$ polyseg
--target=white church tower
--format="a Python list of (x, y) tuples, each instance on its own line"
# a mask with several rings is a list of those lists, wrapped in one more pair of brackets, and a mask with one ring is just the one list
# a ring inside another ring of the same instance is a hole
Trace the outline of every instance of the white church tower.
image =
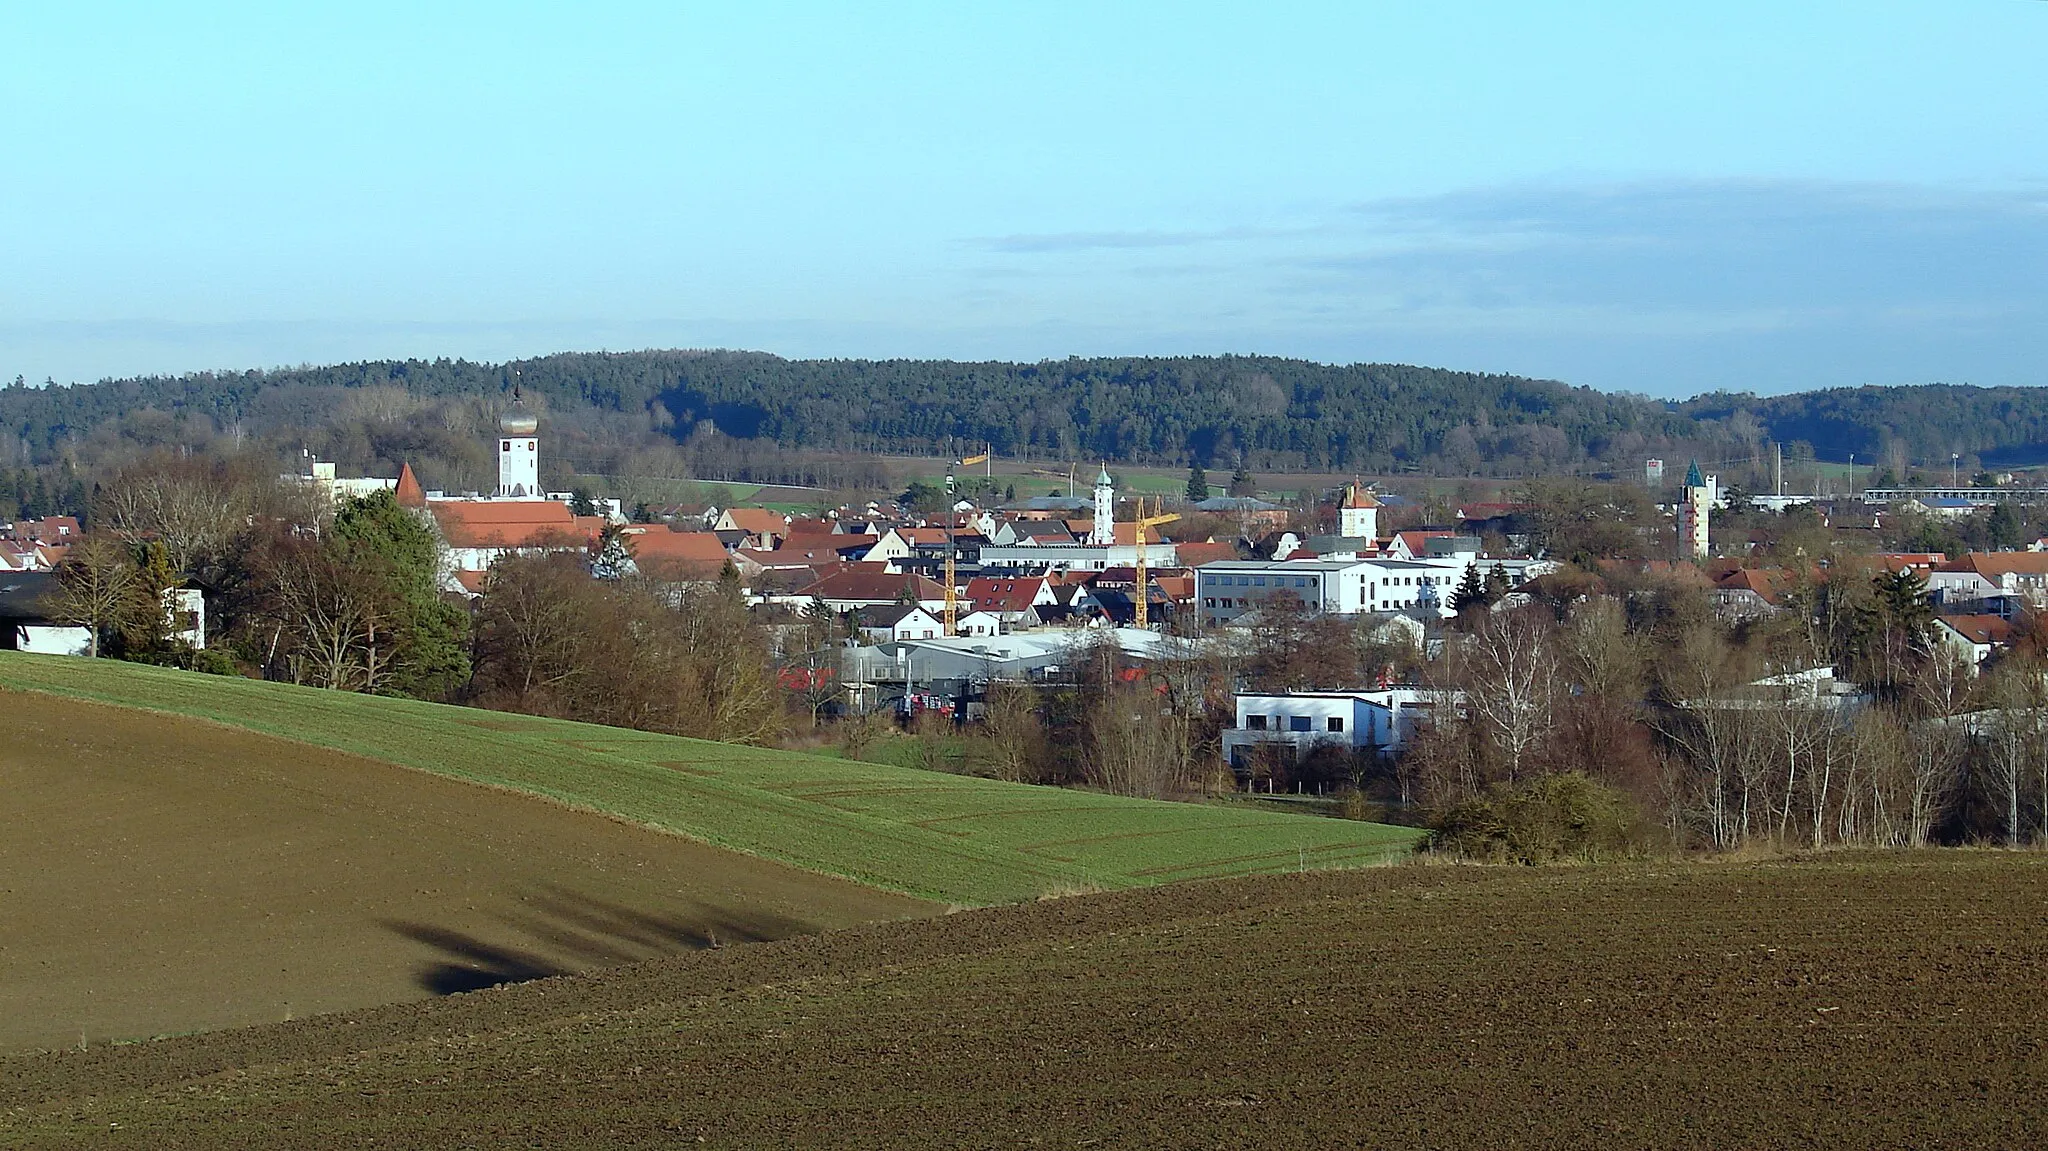
[(1678, 512), (1680, 557), (1688, 559), (1706, 559), (1710, 552), (1709, 525), (1714, 491), (1694, 461), (1690, 466), (1686, 477)]
[(1111, 546), (1115, 543), (1114, 520), (1114, 491), (1113, 482), (1105, 467), (1099, 474), (1094, 487), (1094, 518), (1089, 540), (1091, 546)]
[(537, 435), (537, 419), (525, 406), (516, 386), (513, 404), (500, 419), (499, 484), (495, 494), (500, 497), (521, 498), (539, 498), (543, 495), (538, 480)]
[(1339, 509), (1338, 536), (1377, 540), (1377, 512), (1383, 505), (1369, 488), (1355, 481), (1347, 487), (1346, 496)]

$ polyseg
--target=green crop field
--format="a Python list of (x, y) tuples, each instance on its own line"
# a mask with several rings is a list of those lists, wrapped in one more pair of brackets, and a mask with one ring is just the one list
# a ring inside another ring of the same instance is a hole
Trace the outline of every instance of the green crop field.
[(1407, 828), (1217, 806), (1159, 802), (989, 780), (414, 701), (365, 696), (106, 661), (0, 652), (0, 685), (192, 716), (492, 786), (543, 796), (733, 849), (890, 890), (963, 905), (1001, 903), (1078, 890), (1127, 888), (1190, 878), (1376, 864), (1406, 853), (1418, 833)]

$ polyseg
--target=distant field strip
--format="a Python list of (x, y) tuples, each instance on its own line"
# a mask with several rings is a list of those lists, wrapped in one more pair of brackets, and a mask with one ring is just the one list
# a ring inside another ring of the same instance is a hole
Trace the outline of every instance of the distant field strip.
[(1125, 888), (1192, 878), (1375, 864), (1406, 852), (1417, 833), (1407, 828), (1237, 808), (1138, 800), (447, 706), (196, 674), (124, 663), (0, 652), (0, 685), (202, 718), (470, 781), (527, 792), (879, 888), (959, 904), (1001, 903), (1085, 888)]

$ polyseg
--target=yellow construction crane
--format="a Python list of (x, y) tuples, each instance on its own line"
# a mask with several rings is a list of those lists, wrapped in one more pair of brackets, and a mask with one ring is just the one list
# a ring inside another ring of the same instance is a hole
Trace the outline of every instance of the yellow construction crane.
[(958, 461), (958, 466), (965, 467), (978, 463), (985, 465), (985, 476), (992, 477), (992, 464), (991, 460), (992, 446), (985, 444), (983, 452), (976, 455), (965, 457)]
[[(1181, 518), (1177, 513), (1145, 516), (1145, 500), (1139, 496), (1135, 528), (1134, 625), (1141, 629), (1149, 627), (1149, 581), (1146, 553), (1146, 534), (1149, 528), (1176, 521)], [(1163, 511), (1163, 496), (1161, 505), (1154, 505)]]
[(958, 599), (956, 569), (956, 550), (952, 518), (949, 512), (946, 529), (947, 537), (943, 571), (944, 591), (943, 635), (951, 637), (956, 634), (958, 610)]

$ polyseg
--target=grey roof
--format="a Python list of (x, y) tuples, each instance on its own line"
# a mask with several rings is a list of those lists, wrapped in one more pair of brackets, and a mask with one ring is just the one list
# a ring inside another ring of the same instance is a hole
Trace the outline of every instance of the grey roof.
[(1238, 497), (1222, 496), (1199, 501), (1193, 505), (1196, 510), (1204, 512), (1220, 512), (1273, 511), (1280, 510), (1279, 505), (1248, 497)]
[(11, 572), (0, 575), (0, 617), (18, 620), (46, 620), (50, 618), (43, 600), (58, 589), (54, 572)]
[(893, 627), (910, 614), (923, 610), (920, 605), (914, 604), (871, 605), (856, 610), (856, 617), (862, 626), (874, 628)]
[(1001, 505), (1003, 510), (1046, 511), (1067, 511), (1082, 510), (1092, 507), (1092, 500), (1078, 497), (1040, 496)]

